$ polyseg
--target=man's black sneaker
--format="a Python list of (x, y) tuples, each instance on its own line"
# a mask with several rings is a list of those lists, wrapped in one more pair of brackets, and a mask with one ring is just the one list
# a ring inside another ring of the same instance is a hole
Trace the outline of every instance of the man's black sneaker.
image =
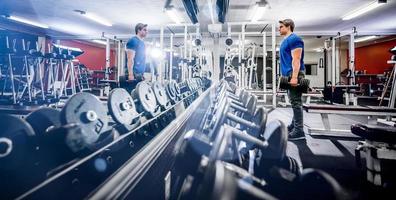
[(302, 132), (292, 131), (288, 136), (288, 140), (293, 141), (297, 140), (301, 140), (305, 139), (305, 135), (304, 132)]
[(292, 132), (293, 128), (294, 130), (294, 126), (293, 121), (291, 124), (287, 126), (288, 133)]

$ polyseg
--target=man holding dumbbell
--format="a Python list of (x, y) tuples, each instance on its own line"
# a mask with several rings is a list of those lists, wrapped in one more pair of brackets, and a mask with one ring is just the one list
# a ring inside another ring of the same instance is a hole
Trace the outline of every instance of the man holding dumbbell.
[(146, 66), (146, 55), (145, 48), (144, 39), (147, 35), (148, 31), (147, 28), (147, 24), (138, 23), (135, 27), (135, 32), (136, 36), (132, 37), (127, 43), (126, 45), (127, 61), (127, 65), (125, 69), (126, 82), (124, 86), (129, 92), (134, 89), (138, 82), (144, 80), (143, 74), (144, 74)]
[(279, 21), (279, 29), (280, 35), (285, 36), (281, 44), (279, 53), (280, 55), (280, 62), (281, 72), (282, 76), (290, 77), (290, 88), (288, 89), (288, 93), (291, 103), (293, 111), (293, 116), (292, 123), (287, 127), (289, 132), (289, 140), (296, 140), (305, 139), (305, 135), (303, 129), (303, 121), (302, 98), (302, 94), (301, 90), (297, 90), (298, 80), (305, 77), (304, 71), (305, 69), (303, 60), (304, 58), (304, 43), (302, 39), (293, 32), (295, 27), (294, 21), (290, 19), (287, 19)]

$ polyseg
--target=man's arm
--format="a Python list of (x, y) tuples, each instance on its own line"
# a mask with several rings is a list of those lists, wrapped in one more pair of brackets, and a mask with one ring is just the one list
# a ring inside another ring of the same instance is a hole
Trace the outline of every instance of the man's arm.
[(300, 69), (301, 58), (302, 52), (302, 48), (297, 48), (292, 50), (292, 66), (293, 68), (292, 77), (290, 81), (290, 84), (293, 86), (297, 86), (298, 82), (298, 76)]
[(128, 80), (133, 80), (134, 78), (133, 73), (134, 59), (135, 55), (135, 51), (130, 49), (125, 50), (127, 51), (127, 61), (128, 75), (127, 73), (128, 77)]

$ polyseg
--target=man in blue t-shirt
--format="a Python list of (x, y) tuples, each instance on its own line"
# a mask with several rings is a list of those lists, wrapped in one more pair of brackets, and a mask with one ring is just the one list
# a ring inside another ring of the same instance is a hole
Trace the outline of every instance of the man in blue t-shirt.
[(136, 84), (144, 79), (143, 75), (145, 71), (146, 65), (145, 45), (143, 40), (147, 35), (148, 31), (147, 28), (147, 24), (138, 23), (135, 27), (135, 32), (136, 36), (134, 36), (128, 41), (126, 45), (127, 63), (125, 74), (128, 84), (126, 84), (127, 90), (131, 91), (136, 85)]
[(293, 116), (292, 123), (288, 126), (289, 136), (289, 140), (294, 140), (305, 139), (305, 135), (303, 129), (303, 121), (302, 98), (302, 92), (297, 89), (298, 79), (302, 78), (305, 76), (304, 72), (305, 68), (303, 60), (304, 58), (304, 43), (300, 37), (293, 33), (295, 26), (294, 21), (290, 19), (286, 19), (279, 22), (279, 31), (281, 36), (285, 36), (281, 44), (279, 53), (280, 55), (280, 64), (281, 72), (282, 76), (286, 76), (291, 77), (290, 82), (291, 87), (288, 92), (289, 97), (291, 102), (293, 112)]

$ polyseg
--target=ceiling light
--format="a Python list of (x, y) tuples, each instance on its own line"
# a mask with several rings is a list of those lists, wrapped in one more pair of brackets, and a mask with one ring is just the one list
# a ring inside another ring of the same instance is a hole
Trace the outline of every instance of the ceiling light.
[(356, 43), (370, 40), (377, 38), (377, 36), (364, 36), (366, 37), (362, 37), (355, 39), (355, 41)]
[(361, 7), (349, 13), (342, 18), (342, 20), (349, 20), (351, 19), (359, 16), (383, 5), (387, 2), (385, 1), (374, 1), (368, 4), (363, 7)]
[(107, 42), (102, 40), (92, 40), (92, 42), (99, 43), (97, 44), (107, 45)]
[(181, 22), (180, 17), (179, 17), (176, 9), (172, 7), (168, 8), (166, 8), (165, 11), (169, 18), (177, 24), (180, 24)]
[(47, 29), (50, 27), (48, 25), (37, 22), (32, 21), (30, 20), (15, 16), (9, 16), (8, 19), (9, 19), (23, 23), (31, 25), (38, 27), (44, 28)]
[(251, 20), (252, 22), (256, 22), (262, 17), (266, 10), (268, 6), (268, 3), (265, 1), (260, 2), (256, 3), (256, 4), (253, 9), (254, 9), (253, 12), (253, 16), (252, 14)]
[(90, 13), (80, 10), (74, 10), (74, 11), (79, 13), (83, 15), (85, 17), (100, 24), (107, 26), (112, 26), (111, 22), (110, 22), (107, 20), (92, 13)]
[(108, 21), (100, 17), (95, 15), (96, 14), (90, 13), (86, 13), (84, 16), (96, 22), (106, 26), (112, 26), (112, 24)]

